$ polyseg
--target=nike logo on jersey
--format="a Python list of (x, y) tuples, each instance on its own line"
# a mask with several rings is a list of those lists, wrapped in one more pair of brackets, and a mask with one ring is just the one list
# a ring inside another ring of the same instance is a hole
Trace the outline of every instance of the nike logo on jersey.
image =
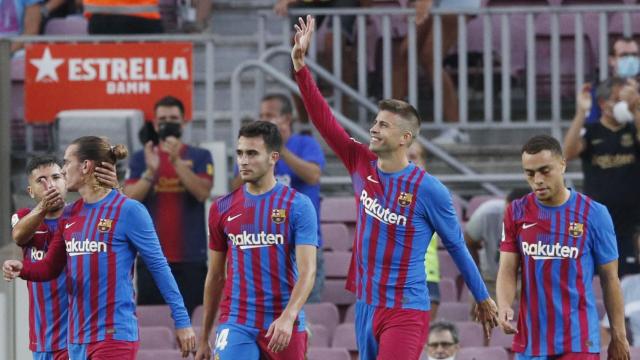
[(536, 225), (538, 223), (533, 223), (529, 224), (523, 223), (522, 228), (523, 229), (527, 229), (532, 227)]
[(263, 231), (259, 233), (249, 233), (246, 231), (244, 231), (240, 234), (228, 234), (228, 237), (234, 246), (238, 246), (241, 250), (247, 249), (271, 246), (274, 245), (280, 245), (284, 244), (284, 236), (281, 234), (268, 234)]
[(374, 179), (370, 174), (368, 177), (367, 175), (367, 180), (371, 182), (376, 183), (378, 184), (379, 182)]
[(49, 232), (47, 231), (35, 231), (35, 234), (46, 234)]
[(73, 223), (67, 224), (65, 224), (65, 229), (67, 229), (71, 227), (76, 223), (74, 221)]
[(227, 221), (230, 222), (241, 216), (243, 214), (238, 214), (234, 216), (229, 216), (227, 217)]

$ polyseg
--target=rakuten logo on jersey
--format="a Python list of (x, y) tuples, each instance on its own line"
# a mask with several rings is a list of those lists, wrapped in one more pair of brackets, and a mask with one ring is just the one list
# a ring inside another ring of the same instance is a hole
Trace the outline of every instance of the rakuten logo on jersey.
[(407, 219), (404, 215), (399, 215), (393, 212), (388, 208), (384, 208), (379, 204), (377, 199), (371, 198), (365, 190), (362, 190), (360, 201), (365, 208), (365, 212), (369, 215), (384, 223), (389, 225), (391, 224), (395, 225), (406, 226)]
[(35, 248), (31, 247), (33, 248), (30, 248), (30, 257), (32, 262), (34, 262), (41, 261), (44, 257), (46, 253), (44, 250), (39, 250)]
[(74, 256), (91, 254), (103, 252), (107, 252), (107, 243), (87, 239), (83, 241), (75, 240), (77, 239), (73, 238), (69, 241), (65, 241), (67, 254), (70, 256)]
[(540, 240), (536, 243), (531, 243), (522, 242), (522, 249), (524, 254), (528, 255), (537, 260), (556, 259), (578, 259), (579, 249), (576, 247), (563, 246), (559, 243), (553, 244), (543, 244)]
[(265, 247), (275, 245), (280, 245), (284, 244), (284, 236), (281, 234), (268, 234), (263, 231), (259, 233), (249, 233), (246, 231), (244, 231), (240, 234), (228, 234), (228, 237), (234, 246), (238, 246), (241, 250), (247, 249)]

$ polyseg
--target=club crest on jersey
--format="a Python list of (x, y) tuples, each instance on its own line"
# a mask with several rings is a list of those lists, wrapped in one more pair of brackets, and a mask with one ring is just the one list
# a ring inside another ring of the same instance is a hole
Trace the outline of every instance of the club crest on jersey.
[(582, 223), (570, 222), (568, 230), (570, 235), (573, 237), (579, 237), (583, 236), (584, 228)]
[(413, 194), (402, 192), (401, 192), (398, 198), (398, 202), (400, 206), (405, 207), (411, 204), (413, 196)]
[(107, 219), (101, 218), (103, 219), (100, 219), (98, 224), (97, 226), (99, 231), (102, 232), (107, 232), (111, 230), (112, 226), (112, 219)]
[(277, 224), (280, 224), (284, 222), (286, 218), (286, 210), (284, 209), (273, 209), (271, 215), (272, 221)]

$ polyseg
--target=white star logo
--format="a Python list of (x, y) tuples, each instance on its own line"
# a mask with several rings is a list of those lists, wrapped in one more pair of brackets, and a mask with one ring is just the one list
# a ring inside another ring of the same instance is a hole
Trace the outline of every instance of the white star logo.
[(42, 79), (48, 78), (49, 80), (57, 82), (58, 78), (57, 71), (56, 72), (57, 67), (61, 65), (65, 61), (62, 59), (55, 59), (51, 57), (51, 52), (48, 46), (44, 51), (42, 58), (30, 60), (31, 64), (33, 64), (38, 70), (36, 77), (36, 82), (44, 81)]

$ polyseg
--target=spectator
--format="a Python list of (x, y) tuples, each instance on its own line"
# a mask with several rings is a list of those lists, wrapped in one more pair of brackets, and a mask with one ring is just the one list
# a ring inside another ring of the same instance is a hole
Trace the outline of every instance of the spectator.
[[(640, 274), (635, 274), (624, 277), (621, 281), (621, 289), (623, 294), (625, 321), (627, 332), (627, 336), (630, 346), (640, 347)], [(610, 323), (607, 315), (605, 314), (601, 322), (601, 336), (603, 345), (607, 345), (610, 341), (611, 336)], [(634, 241), (636, 245), (640, 250), (640, 233), (636, 233)], [(639, 250), (637, 256), (640, 262), (640, 252)]]
[[(180, 141), (184, 121), (184, 107), (181, 101), (168, 95), (155, 103), (155, 114), (154, 127), (160, 141), (156, 147), (151, 140), (145, 144), (144, 149), (134, 153), (130, 163), (130, 176), (126, 183), (124, 191), (127, 196), (143, 202), (150, 212), (159, 236), (161, 246), (184, 299), (186, 307), (190, 315), (196, 306), (201, 304), (206, 273), (207, 248), (205, 210), (205, 202), (208, 198), (213, 182), (213, 161), (210, 153), (206, 150), (185, 144)], [(155, 285), (147, 268), (143, 262), (137, 261), (138, 305), (162, 304), (163, 300)]]
[[(486, 201), (480, 205), (472, 215), (465, 226), (464, 236), (468, 247), (472, 255), (479, 265), (486, 284), (491, 296), (495, 296), (495, 282), (499, 261), (499, 245), (502, 235), (502, 225), (505, 208), (513, 201), (531, 192), (526, 188), (515, 188), (507, 195), (506, 202), (502, 199), (494, 199)], [(480, 258), (479, 249), (484, 249), (484, 255), (482, 259)]]
[(91, 34), (142, 34), (163, 33), (164, 31), (159, 10), (158, 0), (83, 0), (84, 10), (84, 15), (89, 19), (88, 26), (88, 32)]
[(429, 360), (454, 360), (460, 348), (458, 332), (455, 324), (445, 321), (437, 321), (430, 326), (429, 330), (429, 334), (426, 351)]
[[(324, 154), (320, 144), (311, 135), (293, 134), (292, 128), (293, 118), (293, 110), (291, 102), (288, 97), (282, 94), (272, 93), (263, 97), (261, 101), (259, 119), (270, 122), (277, 126), (285, 145), (280, 151), (280, 158), (275, 167), (276, 180), (306, 195), (311, 199), (317, 214), (318, 222), (318, 237), (319, 249), (323, 249), (320, 231), (320, 176), (325, 164)], [(319, 302), (324, 285), (324, 259), (322, 251), (316, 251), (316, 277), (312, 291), (307, 302)], [(238, 188), (242, 182), (238, 175), (233, 182), (232, 188)]]
[[(39, 0), (2, 0), (0, 3), (0, 37), (7, 35), (36, 35), (39, 33), (41, 18), (40, 11)], [(23, 44), (18, 42), (12, 42), (11, 47), (12, 54), (23, 47)]]
[(585, 85), (577, 97), (576, 114), (564, 140), (565, 151), (567, 160), (581, 157), (584, 176), (584, 193), (606, 206), (613, 219), (620, 257), (619, 266), (619, 276), (635, 273), (640, 269), (636, 257), (637, 251), (631, 237), (640, 223), (640, 187), (637, 182), (640, 177), (640, 139), (637, 134), (640, 124), (640, 98), (635, 81), (617, 77), (613, 77), (600, 84), (596, 92), (598, 105), (603, 109), (600, 119), (597, 123), (585, 123), (586, 114), (591, 104), (591, 97), (589, 93), (589, 86)]
[[(437, 251), (439, 239), (436, 233), (434, 233), (431, 238), (425, 257), (425, 268), (427, 279), (427, 286), (429, 294), (431, 308), (430, 311), (430, 318), (434, 319), (437, 318), (437, 311), (441, 300), (439, 284), (440, 281), (439, 260)], [(407, 155), (408, 159), (419, 167), (426, 170), (426, 156), (425, 149), (417, 142), (413, 142), (409, 148)]]
[[(610, 49), (609, 63), (613, 76), (625, 78), (636, 78), (640, 72), (640, 54), (638, 44), (635, 39), (628, 37), (622, 37), (614, 41)], [(601, 109), (596, 98), (596, 92), (597, 86), (593, 86), (591, 92), (592, 105), (587, 118), (586, 122), (590, 123), (599, 122), (601, 115)]]

